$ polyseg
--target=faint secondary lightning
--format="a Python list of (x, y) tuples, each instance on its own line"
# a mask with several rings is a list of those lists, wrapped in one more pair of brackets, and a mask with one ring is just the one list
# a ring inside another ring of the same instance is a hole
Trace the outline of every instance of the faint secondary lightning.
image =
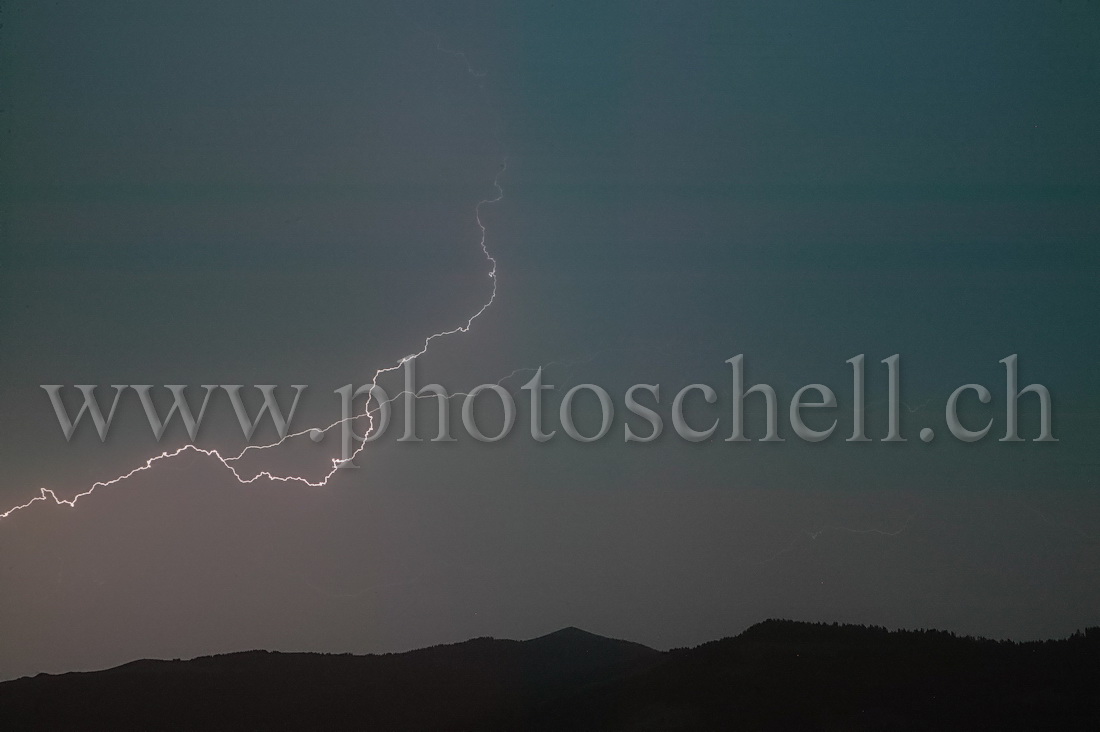
[[(240, 484), (248, 484), (261, 479), (282, 482), (292, 482), (311, 487), (324, 487), (344, 463), (354, 460), (364, 449), (375, 428), (374, 416), (382, 404), (371, 405), (376, 389), (369, 389), (363, 412), (337, 421), (322, 428), (315, 427), (289, 434), (270, 444), (247, 446), (235, 455), (226, 456), (216, 449), (206, 449), (190, 444), (152, 456), (136, 467), (111, 479), (97, 481), (85, 490), (68, 499), (61, 498), (50, 488), (40, 488), (37, 496), (0, 514), (0, 520), (37, 503), (53, 501), (55, 505), (75, 506), (80, 499), (90, 495), (98, 489), (108, 487), (151, 469), (159, 462), (176, 457), (187, 452), (195, 452), (216, 459)], [(314, 480), (298, 475), (277, 475), (266, 469), (249, 476), (242, 474), (234, 464), (250, 451), (267, 449), (279, 446), (288, 440), (307, 435), (316, 442), (326, 432), (347, 422), (357, 420), (363, 417), (368, 418), (368, 428), (353, 453), (347, 458), (333, 458), (331, 467), (320, 479)], [(482, 207), (501, 201), (504, 192), (500, 182), (507, 169), (506, 157), (492, 180), (493, 195), (479, 201), (474, 208), (474, 215), (480, 233), (479, 246), (489, 268), (487, 275), (492, 284), (490, 295), (477, 310), (463, 323), (451, 329), (433, 333), (424, 338), (419, 350), (402, 357), (394, 364), (376, 371), (370, 382), (372, 387), (378, 386), (378, 381), (383, 375), (399, 370), (407, 363), (427, 353), (433, 342), (448, 336), (467, 333), (479, 317), (495, 303), (498, 291), (498, 262), (488, 249), (486, 227), (482, 219)], [(486, 75), (471, 66), (465, 54), (444, 48), (438, 35), (433, 33), (437, 40), (437, 51), (461, 58), (468, 74), (479, 81)], [(387, 404), (409, 393), (404, 391), (388, 399)], [(525, 369), (517, 369), (500, 381), (503, 381)]]
[[(916, 514), (910, 514), (897, 529), (893, 530), (874, 528), (855, 528), (837, 525), (829, 525), (805, 532), (804, 536), (809, 537), (810, 541), (815, 541), (823, 534), (832, 532), (864, 535), (873, 534), (889, 538), (897, 536), (904, 532), (912, 521)], [(765, 564), (797, 549), (803, 542), (803, 538), (799, 537), (786, 546), (765, 559), (753, 564)]]

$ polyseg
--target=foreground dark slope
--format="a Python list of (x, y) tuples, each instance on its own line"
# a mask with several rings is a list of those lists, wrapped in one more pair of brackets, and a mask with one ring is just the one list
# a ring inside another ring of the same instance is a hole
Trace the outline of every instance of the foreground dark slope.
[(1100, 631), (1094, 629), (1066, 640), (1018, 644), (959, 638), (940, 632), (888, 632), (882, 629), (768, 621), (739, 636), (664, 654), (636, 644), (603, 638), (572, 628), (529, 641), (481, 639), (400, 654), (365, 656), (249, 652), (184, 661), (140, 661), (106, 671), (27, 678), (0, 684), (0, 729), (416, 729), (693, 730), (739, 728), (764, 729), (1100, 729)]

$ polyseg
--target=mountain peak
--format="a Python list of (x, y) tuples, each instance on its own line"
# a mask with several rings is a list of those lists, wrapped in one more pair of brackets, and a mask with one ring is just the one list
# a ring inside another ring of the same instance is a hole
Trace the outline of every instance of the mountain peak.
[(606, 637), (572, 626), (568, 626), (551, 633), (525, 641), (524, 645), (543, 653), (550, 653), (556, 656), (560, 655), (586, 657), (617, 663), (646, 657), (660, 653), (644, 645), (628, 641)]
[(608, 638), (586, 631), (575, 626), (568, 626), (536, 638), (533, 640), (538, 640), (548, 638), (597, 638), (603, 640), (610, 640)]

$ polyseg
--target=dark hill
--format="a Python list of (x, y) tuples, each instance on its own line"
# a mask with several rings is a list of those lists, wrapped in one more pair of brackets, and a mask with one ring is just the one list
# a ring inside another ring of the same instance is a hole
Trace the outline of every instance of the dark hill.
[(0, 684), (0, 729), (161, 729), (321, 729), (450, 730), (523, 729), (556, 730), (861, 729), (1100, 729), (1100, 630), (1094, 628), (1065, 640), (1018, 644), (959, 637), (938, 631), (888, 631), (876, 628), (767, 621), (735, 637), (666, 653), (568, 628), (530, 641), (479, 639), (404, 653), (367, 656), (246, 652), (182, 661), (139, 661), (105, 671), (25, 678)]
[(960, 637), (940, 631), (891, 631), (873, 627), (814, 624), (772, 620), (753, 626), (739, 636), (708, 643), (692, 649), (671, 651), (663, 663), (623, 680), (588, 689), (541, 708), (527, 728), (585, 730), (704, 730), (736, 728), (780, 730), (857, 730), (1100, 729), (1100, 627), (1064, 640), (1021, 644)]
[(363, 729), (474, 730), (520, 718), (534, 707), (595, 682), (633, 672), (663, 658), (663, 654), (639, 644), (614, 640), (570, 628), (531, 641), (518, 641), (483, 638), (396, 654), (358, 656), (253, 651), (179, 661), (138, 661), (100, 672), (41, 675), (0, 684), (0, 730), (31, 729), (191, 730), (196, 729)]

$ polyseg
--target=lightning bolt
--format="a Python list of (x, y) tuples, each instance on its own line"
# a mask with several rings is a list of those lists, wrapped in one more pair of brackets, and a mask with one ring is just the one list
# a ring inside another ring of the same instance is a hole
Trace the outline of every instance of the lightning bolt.
[[(328, 484), (345, 460), (333, 457), (329, 471), (320, 480), (311, 480), (304, 476), (292, 475), (277, 475), (264, 469), (246, 478), (233, 464), (250, 451), (276, 447), (291, 439), (302, 436), (322, 434), (342, 424), (365, 416), (368, 420), (368, 429), (348, 460), (354, 460), (365, 448), (368, 440), (375, 428), (374, 416), (381, 407), (380, 402), (371, 407), (375, 392), (372, 388), (369, 392), (363, 413), (336, 421), (323, 428), (310, 428), (289, 434), (275, 442), (264, 445), (249, 445), (236, 455), (226, 456), (216, 449), (206, 449), (190, 444), (151, 457), (142, 464), (127, 472), (105, 481), (97, 481), (84, 491), (68, 499), (60, 498), (52, 489), (41, 487), (39, 495), (0, 514), (0, 520), (39, 502), (53, 500), (55, 504), (74, 507), (80, 499), (93, 493), (98, 489), (108, 487), (154, 467), (158, 462), (176, 457), (187, 452), (195, 452), (216, 459), (240, 484), (248, 484), (263, 478), (273, 481), (299, 483), (309, 487), (322, 487)], [(480, 231), (479, 247), (490, 266), (488, 276), (492, 283), (490, 296), (466, 322), (452, 329), (433, 333), (425, 338), (419, 350), (401, 358), (393, 365), (378, 369), (372, 377), (371, 385), (376, 386), (383, 375), (399, 370), (407, 363), (427, 353), (434, 341), (452, 335), (468, 333), (477, 319), (495, 302), (498, 290), (497, 263), (487, 246), (487, 230), (481, 218), (482, 206), (499, 202), (504, 197), (500, 179), (507, 170), (506, 159), (493, 180), (495, 195), (479, 201), (475, 208), (475, 218)], [(391, 402), (410, 393), (402, 390), (387, 401)], [(515, 369), (506, 379), (526, 369)], [(457, 392), (450, 397), (465, 395)]]
[[(194, 452), (215, 459), (241, 484), (249, 484), (261, 479), (277, 482), (296, 483), (315, 488), (326, 486), (344, 463), (354, 460), (365, 448), (375, 429), (374, 416), (383, 405), (375, 399), (375, 389), (370, 389), (363, 412), (332, 423), (322, 428), (315, 427), (289, 434), (275, 442), (264, 445), (248, 445), (236, 455), (225, 455), (217, 449), (206, 449), (190, 444), (152, 456), (136, 467), (111, 479), (97, 481), (85, 490), (68, 499), (59, 497), (53, 489), (43, 487), (39, 489), (39, 494), (28, 501), (0, 513), (0, 520), (40, 502), (75, 507), (80, 499), (93, 494), (96, 490), (114, 485), (151, 469), (159, 463), (189, 452)], [(279, 446), (291, 439), (307, 435), (316, 440), (331, 429), (363, 417), (368, 419), (368, 427), (353, 453), (348, 459), (333, 458), (329, 470), (320, 479), (312, 480), (302, 475), (277, 475), (266, 469), (249, 476), (242, 474), (234, 464), (251, 451), (268, 449)], [(482, 219), (482, 207), (500, 202), (504, 194), (500, 181), (507, 170), (507, 157), (492, 180), (493, 195), (478, 201), (474, 209), (474, 215), (480, 234), (479, 247), (489, 267), (488, 276), (492, 284), (489, 297), (465, 322), (451, 329), (433, 333), (425, 337), (418, 351), (402, 357), (395, 364), (375, 371), (370, 384), (376, 387), (381, 376), (400, 370), (405, 364), (426, 354), (434, 341), (454, 335), (468, 333), (476, 320), (495, 303), (498, 292), (498, 263), (487, 246), (487, 229)], [(476, 70), (470, 63), (465, 53), (454, 51), (443, 46), (441, 37), (436, 33), (430, 33), (437, 41), (436, 50), (460, 59), (469, 75), (480, 82), (485, 76), (485, 72)], [(386, 400), (388, 404), (410, 393), (403, 391)], [(527, 369), (517, 369), (497, 383), (500, 383)], [(449, 397), (467, 395), (457, 392)]]

